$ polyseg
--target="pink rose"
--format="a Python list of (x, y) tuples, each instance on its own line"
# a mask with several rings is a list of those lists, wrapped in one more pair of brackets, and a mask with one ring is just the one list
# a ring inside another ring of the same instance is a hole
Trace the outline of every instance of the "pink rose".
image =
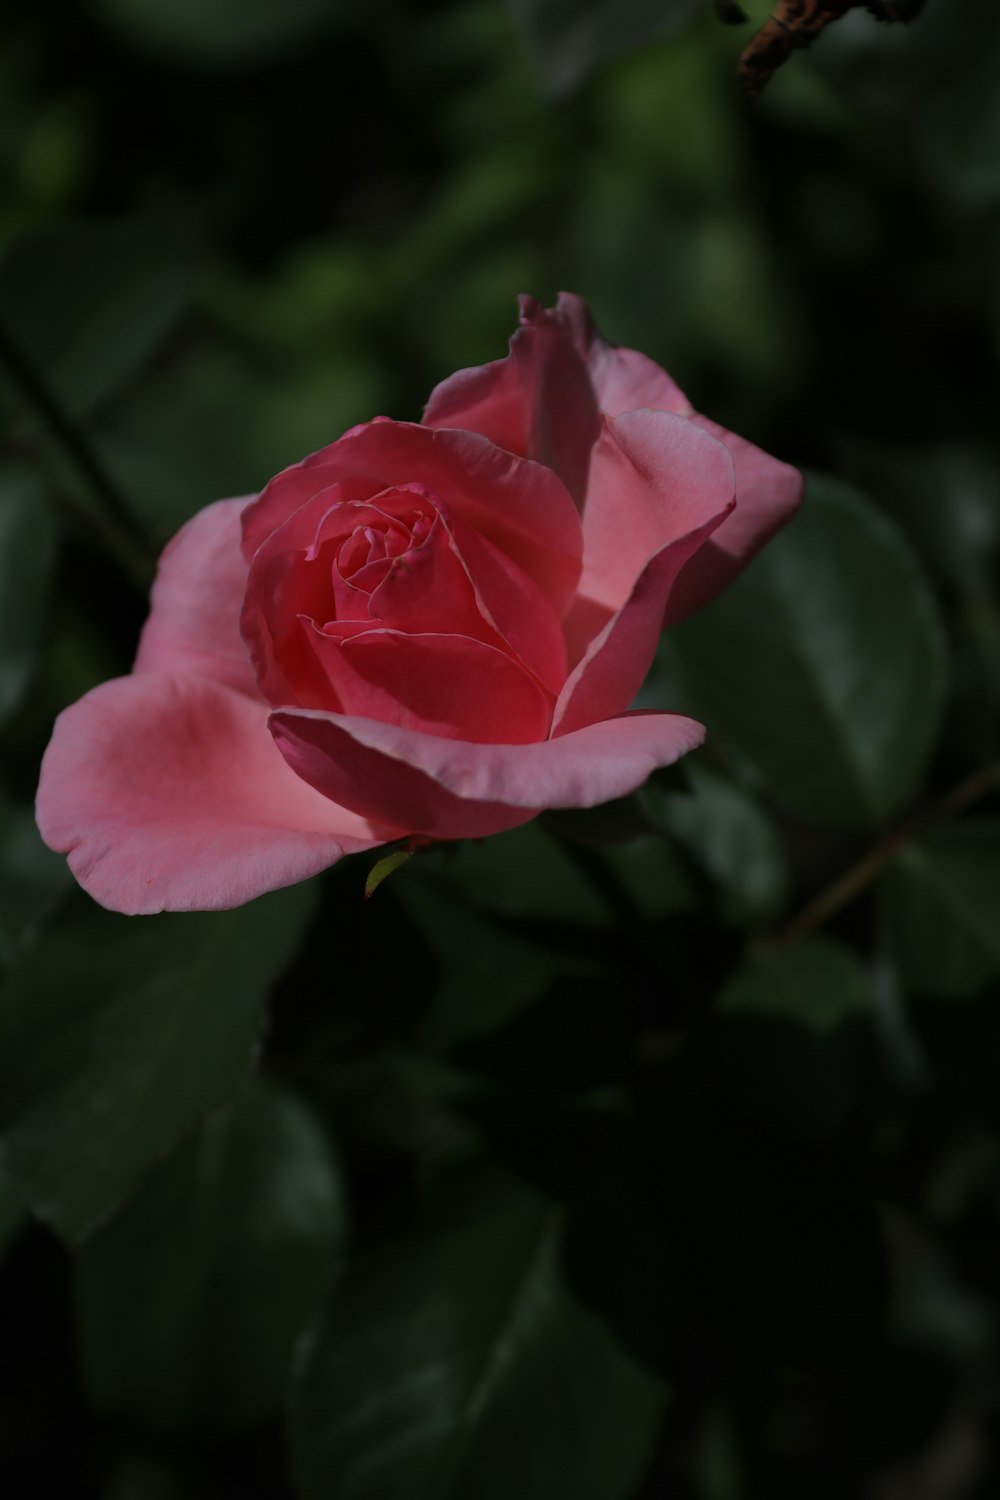
[(709, 601), (793, 512), (802, 494), (797, 472), (696, 414), (668, 376), (645, 356), (604, 343), (579, 298), (563, 294), (552, 311), (525, 297), (508, 358), (451, 376), (433, 391), (422, 425), (374, 419), (272, 479), (257, 499), (221, 501), (197, 514), (164, 550), (133, 673), (98, 687), (59, 716), (42, 768), (37, 808), (40, 831), (98, 902), (125, 913), (231, 907), (316, 873), (344, 855), (416, 833), (438, 839), (478, 837), (519, 825), (546, 808), (587, 807), (627, 793), (702, 741), (703, 727), (677, 714), (628, 712), (650, 664), (662, 626)]

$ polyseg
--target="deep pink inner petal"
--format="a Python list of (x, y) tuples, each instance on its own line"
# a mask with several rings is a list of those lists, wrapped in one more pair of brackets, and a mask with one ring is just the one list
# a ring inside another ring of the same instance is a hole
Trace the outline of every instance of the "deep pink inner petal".
[(494, 646), (465, 636), (434, 633), (410, 634), (384, 629), (371, 629), (339, 637), (303, 622), (302, 630), (331, 688), (332, 701), (337, 710), (450, 738), (523, 743), (547, 737), (554, 701), (510, 654)]

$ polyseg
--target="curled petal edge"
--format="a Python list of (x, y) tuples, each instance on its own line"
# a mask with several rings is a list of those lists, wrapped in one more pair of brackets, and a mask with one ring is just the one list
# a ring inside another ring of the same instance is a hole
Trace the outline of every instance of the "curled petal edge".
[(282, 754), (299, 777), (336, 802), (371, 820), (405, 827), (411, 832), (443, 839), (483, 836), (522, 824), (546, 808), (590, 807), (627, 794), (645, 781), (652, 771), (673, 762), (703, 742), (704, 726), (680, 715), (638, 712), (592, 724), (554, 739), (523, 745), (488, 745), (445, 739), (379, 721), (319, 711), (280, 710), (272, 713), (269, 727)]

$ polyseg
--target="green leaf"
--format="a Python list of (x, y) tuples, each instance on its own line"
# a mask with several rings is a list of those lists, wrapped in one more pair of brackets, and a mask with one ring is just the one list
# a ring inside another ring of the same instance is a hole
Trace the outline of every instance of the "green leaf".
[(548, 89), (555, 94), (573, 88), (605, 61), (621, 53), (637, 48), (691, 20), (698, 12), (701, 0), (508, 0), (512, 10), (523, 28)]
[(45, 920), (73, 884), (66, 860), (50, 851), (42, 842), (31, 809), (16, 806), (0, 795), (0, 965), (8, 966), (21, 951), (33, 942)]
[(266, 59), (342, 22), (345, 5), (331, 5), (330, 0), (199, 0), (98, 0), (97, 9), (106, 21), (130, 37), (153, 48), (208, 62), (251, 62), (260, 58)]
[(1000, 973), (1000, 822), (981, 819), (931, 833), (901, 849), (881, 883), (881, 912), (904, 992), (947, 999), (969, 997)]
[(693, 795), (670, 794), (660, 799), (659, 820), (668, 831), (687, 846), (720, 888), (720, 913), (724, 921), (736, 927), (762, 926), (774, 920), (784, 905), (787, 887), (787, 871), (784, 853), (774, 827), (755, 802), (734, 783), (693, 758), (686, 764)]
[(19, 705), (30, 681), (48, 608), (54, 562), (56, 529), (40, 483), (26, 468), (7, 465), (0, 468), (0, 723)]
[(562, 1212), (522, 1185), (486, 1176), (481, 1161), (461, 1183), (445, 1182), (446, 1201), (434, 1203), (419, 1221), (355, 1266), (308, 1344), (294, 1397), (292, 1436), (302, 1500), (489, 1500), (547, 1500), (564, 1493), (578, 1500), (622, 1500), (634, 1491), (648, 1460), (665, 1398), (664, 1387), (627, 1361), (600, 1323), (572, 1300), (556, 1263)]
[(585, 961), (557, 954), (468, 909), (453, 894), (413, 877), (397, 887), (398, 898), (436, 962), (439, 973), (432, 1009), (424, 1027), (437, 1043), (451, 1043), (469, 1035), (501, 1025), (539, 999), (560, 975), (584, 972)]
[(612, 919), (606, 905), (573, 859), (570, 845), (593, 841), (641, 909), (654, 916), (691, 906), (695, 898), (694, 886), (675, 850), (661, 837), (635, 829), (635, 815), (622, 814), (622, 829), (610, 828), (611, 842), (602, 841), (600, 824), (615, 821), (616, 803), (606, 807), (546, 817), (481, 842), (467, 841), (420, 860), (419, 869), (435, 870), (439, 883), (485, 912), (512, 919), (606, 927)]
[(866, 1114), (875, 1075), (874, 995), (870, 981), (850, 951), (826, 938), (812, 938), (784, 948), (734, 974), (718, 995), (712, 1041), (730, 1094), (752, 1112), (804, 1138), (830, 1139), (843, 1135), (850, 1123)]
[(46, 228), (16, 242), (0, 262), (0, 323), (71, 416), (87, 415), (124, 385), (151, 354), (182, 311), (188, 295), (188, 274), (162, 232), (136, 222), (125, 221)]
[(926, 566), (963, 595), (977, 597), (991, 590), (996, 558), (1000, 547), (1000, 471), (990, 453), (970, 445), (953, 444), (899, 448), (868, 446), (847, 449), (853, 467), (861, 471), (880, 501), (911, 540)]
[(294, 1344), (318, 1296), (324, 1291), (344, 1236), (345, 1211), (338, 1174), (322, 1131), (310, 1112), (292, 1096), (260, 1084), (213, 1115), (150, 1174), (135, 1197), (109, 1225), (90, 1238), (76, 1262), (76, 1300), (82, 1373), (88, 1397), (98, 1411), (152, 1429), (243, 1429), (277, 1412), (282, 1402)]
[(907, 546), (892, 524), (854, 494), (826, 480), (811, 485), (802, 511), (710, 609), (671, 632), (670, 642), (689, 710), (707, 723), (710, 739), (742, 760), (772, 798), (803, 818), (833, 826), (870, 828), (896, 812), (918, 788), (940, 724), (945, 682), (942, 630), (929, 587)]
[(370, 899), (374, 893), (386, 878), (412, 858), (414, 851), (410, 849), (403, 849), (394, 852), (377, 861), (375, 865), (369, 871), (365, 884), (364, 893), (365, 899)]
[(80, 1237), (108, 1215), (162, 1150), (241, 1083), (253, 1059), (267, 990), (294, 953), (314, 903), (310, 887), (282, 891), (233, 912), (127, 919), (93, 909), (61, 929), (11, 971), (0, 993), (0, 1118), (4, 1162), (38, 1216), (72, 1239)]
[(765, 959), (737, 972), (720, 993), (716, 1006), (721, 1014), (762, 1016), (790, 1021), (820, 1037), (828, 1036), (852, 1016), (870, 1016), (872, 1008), (871, 986), (856, 960), (847, 949), (827, 938), (812, 938), (781, 949)]

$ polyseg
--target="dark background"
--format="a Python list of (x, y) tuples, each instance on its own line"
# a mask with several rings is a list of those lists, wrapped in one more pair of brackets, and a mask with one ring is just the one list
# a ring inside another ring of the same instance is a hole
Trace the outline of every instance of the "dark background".
[[(0, 1488), (14, 1500), (69, 1490), (80, 1500), (556, 1500), (958, 1500), (1000, 1493), (1000, 781), (998, 338), (1000, 334), (1000, 10), (989, 0), (932, 0), (909, 27), (854, 12), (789, 62), (753, 107), (738, 92), (735, 63), (754, 26), (724, 27), (708, 0), (468, 0), (42, 0), (6, 18), (0, 65), (0, 1140)], [(606, 337), (660, 359), (699, 409), (810, 473), (804, 513), (719, 603), (667, 639), (643, 701), (698, 714), (709, 745), (624, 805), (417, 857), (364, 904), (362, 859), (229, 915), (124, 919), (98, 912), (37, 841), (29, 805), (54, 714), (131, 661), (155, 554), (183, 520), (216, 497), (255, 492), (272, 473), (377, 412), (413, 420), (438, 379), (503, 353), (522, 290), (550, 302), (561, 288), (586, 296)]]

